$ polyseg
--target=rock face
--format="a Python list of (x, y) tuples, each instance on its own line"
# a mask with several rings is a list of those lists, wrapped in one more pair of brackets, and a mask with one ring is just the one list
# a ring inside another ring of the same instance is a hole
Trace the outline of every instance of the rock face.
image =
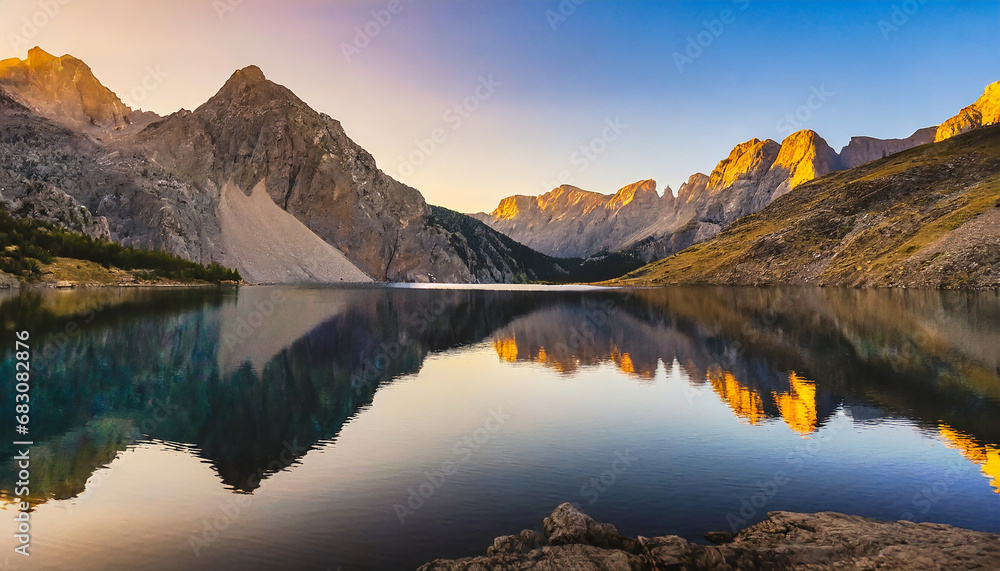
[(687, 181), (683, 183), (678, 191), (677, 199), (676, 203), (678, 208), (683, 208), (699, 204), (707, 199), (706, 193), (710, 177), (702, 173), (695, 173), (689, 177)]
[(153, 162), (181, 175), (189, 183), (215, 193), (229, 179), (246, 194), (261, 182), (274, 203), (300, 220), (309, 229), (342, 252), (366, 274), (378, 280), (467, 282), (473, 279), (471, 272), (462, 264), (443, 231), (429, 224), (430, 209), (419, 192), (388, 177), (376, 165), (373, 157), (348, 137), (339, 122), (308, 107), (289, 90), (266, 79), (260, 69), (253, 66), (237, 71), (216, 95), (193, 112), (179, 112), (147, 128), (136, 137), (137, 144)]
[(421, 567), (421, 571), (494, 570), (538, 569), (543, 570), (641, 570), (674, 569), (696, 570), (785, 569), (894, 569), (935, 570), (951, 568), (995, 568), (1000, 562), (1000, 536), (935, 523), (887, 522), (832, 512), (808, 513), (770, 512), (767, 519), (736, 534), (721, 533), (709, 534), (719, 545), (694, 544), (678, 536), (628, 538), (620, 535), (614, 525), (598, 522), (564, 502), (543, 523), (544, 536), (528, 529), (516, 535), (497, 538), (484, 556), (455, 560), (437, 560)]
[(518, 195), (503, 199), (491, 214), (480, 213), (471, 215), (519, 242), (548, 255), (560, 257), (584, 257), (621, 248), (645, 236), (646, 229), (657, 224), (674, 212), (674, 194), (668, 187), (662, 197), (657, 192), (655, 180), (644, 180), (629, 185), (612, 194), (602, 194), (564, 185), (537, 197)]
[(935, 141), (941, 141), (958, 134), (983, 127), (989, 126), (1000, 122), (1000, 80), (988, 85), (983, 94), (975, 103), (962, 109), (960, 113), (941, 124), (936, 131)]
[(132, 127), (144, 125), (158, 118), (155, 113), (133, 111), (120, 100), (117, 95), (100, 83), (85, 63), (69, 55), (54, 57), (36, 46), (29, 51), (26, 59), (11, 58), (0, 62), (0, 85), (19, 102), (44, 116), (59, 122), (72, 129), (100, 135), (106, 135)]
[(763, 183), (764, 188), (770, 190), (772, 184), (774, 189), (768, 202), (794, 188), (840, 168), (838, 155), (819, 134), (809, 130), (801, 130), (790, 135), (782, 142), (780, 150)]
[(691, 177), (678, 194), (677, 206), (668, 223), (646, 237), (624, 249), (625, 253), (649, 261), (663, 258), (716, 235), (735, 220), (761, 210), (775, 199), (803, 183), (838, 169), (839, 157), (819, 135), (812, 131), (804, 130), (789, 135), (780, 145), (774, 141), (753, 139), (736, 146), (727, 158), (720, 162), (708, 177), (699, 173)]
[(708, 188), (719, 190), (727, 188), (741, 180), (754, 180), (758, 181), (766, 174), (777, 157), (781, 146), (771, 140), (761, 141), (757, 139), (752, 139), (735, 147), (727, 158), (720, 162), (709, 177)]
[(101, 144), (87, 134), (74, 131), (37, 113), (14, 100), (0, 86), (0, 199), (15, 214), (33, 216), (96, 236), (109, 237), (126, 245), (165, 251), (202, 263), (212, 262), (218, 246), (219, 230), (216, 209), (218, 198), (185, 183), (133, 150)]
[(840, 155), (841, 166), (846, 169), (853, 168), (862, 164), (904, 151), (917, 146), (934, 142), (937, 127), (927, 127), (916, 131), (909, 137), (905, 139), (881, 139), (870, 137), (852, 137), (848, 145), (842, 148)]

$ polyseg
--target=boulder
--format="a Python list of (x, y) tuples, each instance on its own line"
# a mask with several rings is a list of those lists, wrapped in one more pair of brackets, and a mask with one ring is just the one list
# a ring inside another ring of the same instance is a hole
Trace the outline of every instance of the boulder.
[(680, 569), (684, 570), (791, 569), (898, 569), (921, 570), (963, 568), (1000, 569), (1000, 535), (974, 531), (937, 523), (888, 522), (833, 512), (805, 513), (771, 512), (765, 520), (733, 535), (725, 532), (711, 532), (711, 539), (723, 545), (701, 545), (673, 535), (637, 539), (621, 536), (614, 525), (597, 522), (568, 503), (564, 503), (543, 521), (545, 538), (530, 530), (496, 539), (486, 555), (455, 560), (437, 560), (420, 567), (422, 571), (486, 570), (498, 569), (621, 570)]

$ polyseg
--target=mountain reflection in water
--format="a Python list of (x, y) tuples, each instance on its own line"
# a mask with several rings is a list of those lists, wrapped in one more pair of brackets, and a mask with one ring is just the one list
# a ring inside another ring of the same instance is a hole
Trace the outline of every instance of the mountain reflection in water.
[[(690, 390), (710, 390), (740, 422), (754, 428), (784, 425), (792, 434), (809, 439), (842, 412), (859, 428), (902, 420), (954, 450), (983, 473), (995, 493), (1000, 493), (1000, 300), (996, 293), (785, 288), (766, 289), (689, 287), (652, 290), (530, 291), (382, 288), (323, 289), (251, 287), (237, 290), (163, 290), (117, 289), (0, 293), (4, 339), (21, 329), (31, 330), (36, 369), (32, 390), (32, 503), (78, 497), (96, 471), (138, 442), (159, 442), (196, 455), (211, 465), (222, 485), (237, 493), (253, 493), (277, 472), (294, 471), (313, 450), (334, 444), (346, 423), (370, 406), (380, 388), (420, 371), (429, 356), (486, 347), (515, 374), (519, 367), (542, 367), (570, 380), (580, 373), (609, 366), (639, 384), (655, 384), (665, 370), (679, 372)], [(0, 470), (0, 498), (13, 500), (14, 463), (7, 461)], [(0, 425), (13, 425), (13, 391), (5, 390)], [(11, 370), (12, 347), (3, 347), (3, 370)], [(8, 460), (18, 452), (5, 442), (3, 453)]]

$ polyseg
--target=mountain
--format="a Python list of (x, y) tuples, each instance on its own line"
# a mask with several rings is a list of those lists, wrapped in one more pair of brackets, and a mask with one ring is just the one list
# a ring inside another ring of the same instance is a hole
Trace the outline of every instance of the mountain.
[(975, 103), (962, 109), (960, 113), (940, 125), (936, 132), (935, 141), (941, 141), (958, 134), (979, 128), (996, 124), (1000, 121), (1000, 81), (988, 84), (983, 94)]
[[(719, 162), (710, 175), (695, 173), (679, 190), (675, 201), (664, 196), (659, 205), (646, 204), (645, 218), (628, 220), (626, 230), (613, 223), (618, 221), (606, 211), (611, 197), (566, 186), (537, 197), (518, 195), (503, 199), (493, 213), (472, 215), (492, 227), (544, 253), (584, 256), (613, 251), (649, 262), (666, 257), (696, 243), (709, 239), (740, 217), (757, 212), (794, 188), (830, 172), (851, 168), (966, 131), (1000, 122), (1000, 81), (989, 85), (978, 101), (938, 127), (921, 128), (905, 139), (881, 139), (870, 137), (853, 137), (838, 155), (815, 131), (803, 130), (791, 134), (779, 144), (772, 140), (751, 139), (734, 147), (729, 156)], [(645, 185), (656, 186), (654, 181), (642, 181)]]
[(537, 197), (519, 195), (505, 198), (491, 214), (479, 213), (471, 215), (518, 241), (549, 255), (586, 257), (605, 252), (621, 251), (627, 256), (649, 261), (668, 255), (692, 243), (714, 236), (726, 225), (742, 216), (756, 211), (797, 185), (839, 167), (839, 157), (820, 136), (805, 129), (792, 134), (780, 144), (772, 140), (752, 139), (738, 145), (716, 167), (710, 175), (696, 173), (681, 187), (676, 198), (668, 187), (662, 198), (656, 193), (656, 181), (646, 180), (626, 186), (613, 195), (596, 193), (565, 185)]
[[(477, 250), (499, 239), (465, 241), (465, 236), (443, 227), (419, 192), (383, 174), (370, 154), (351, 140), (337, 121), (309, 107), (286, 88), (267, 80), (259, 68), (252, 66), (236, 71), (214, 97), (193, 111), (182, 110), (165, 118), (134, 112), (97, 80), (85, 64), (72, 56), (54, 57), (35, 47), (26, 60), (4, 60), (0, 68), (0, 203), (16, 216), (30, 217), (131, 246), (164, 251), (203, 264), (218, 263), (235, 268), (250, 282), (424, 281), (469, 282), (513, 279), (520, 265), (501, 249)], [(614, 267), (626, 272), (642, 264), (634, 262)], [(508, 268), (496, 273), (483, 268)]]
[(774, 141), (753, 139), (736, 146), (727, 158), (721, 161), (709, 176), (697, 173), (683, 186), (678, 196), (679, 208), (672, 218), (672, 223), (665, 231), (654, 233), (622, 250), (626, 254), (642, 259), (647, 262), (666, 257), (691, 245), (713, 237), (729, 224), (741, 217), (758, 211), (779, 196), (815, 177), (837, 169), (839, 165), (839, 157), (820, 136), (813, 131), (803, 130), (790, 135), (779, 144)]
[(918, 130), (906, 139), (881, 139), (863, 136), (852, 137), (848, 145), (842, 148), (840, 155), (841, 166), (846, 169), (855, 167), (868, 162), (875, 160), (924, 144), (934, 142), (937, 127), (926, 127)]
[(564, 185), (540, 196), (534, 197), (518, 195), (503, 199), (491, 214), (479, 213), (471, 215), (519, 242), (548, 255), (560, 257), (584, 257), (621, 248), (642, 237), (645, 229), (655, 225), (673, 212), (674, 196), (669, 187), (662, 197), (658, 194), (655, 181), (645, 180), (624, 187), (613, 194), (602, 194), (588, 191), (569, 185)]
[(469, 216), (437, 206), (432, 206), (433, 221), (452, 235), (452, 244), (462, 259), (473, 272), (477, 280), (483, 283), (519, 283), (535, 281), (564, 283), (569, 282), (595, 282), (618, 277), (643, 265), (643, 260), (621, 253), (614, 253), (581, 258), (555, 258), (536, 251), (491, 228), (484, 223)]
[[(708, 175), (697, 173), (675, 195), (668, 187), (661, 197), (653, 180), (643, 180), (606, 195), (565, 185), (539, 197), (513, 196), (503, 200), (493, 213), (476, 215), (483, 226), (460, 214), (430, 207), (418, 191), (382, 173), (371, 155), (350, 139), (338, 121), (311, 108), (286, 88), (270, 81), (255, 65), (236, 71), (213, 97), (193, 111), (181, 110), (165, 118), (132, 110), (98, 80), (84, 63), (68, 54), (57, 58), (35, 47), (26, 58), (0, 61), (0, 204), (15, 216), (30, 217), (129, 246), (163, 251), (203, 264), (220, 263), (237, 269), (250, 282), (334, 281), (487, 282), (528, 279), (574, 281), (662, 258), (714, 236), (740, 217), (756, 212), (796, 187), (853, 163), (913, 146), (927, 139), (926, 129), (904, 140), (854, 139), (839, 156), (814, 131), (797, 131), (781, 142), (753, 139), (739, 145)], [(998, 85), (993, 83), (979, 101), (942, 126), (957, 131), (996, 122)]]
[(644, 267), (615, 282), (633, 285), (695, 284), (761, 285), (790, 284), (908, 287), (985, 288), (1000, 285), (1000, 126), (992, 126), (951, 137), (944, 141), (914, 148), (849, 170), (833, 173), (804, 184), (753, 215), (740, 219), (711, 240)]
[(38, 113), (73, 129), (95, 134), (108, 134), (133, 127), (139, 127), (159, 118), (155, 113), (134, 111), (124, 104), (117, 95), (101, 84), (85, 63), (69, 55), (56, 57), (35, 46), (30, 50), (24, 60), (13, 58), (0, 61), (0, 86), (17, 101)]
[(315, 234), (340, 251), (363, 272), (378, 280), (467, 282), (473, 278), (450, 245), (447, 234), (429, 223), (430, 209), (418, 191), (392, 179), (378, 169), (372, 156), (349, 138), (339, 122), (308, 107), (288, 89), (267, 80), (259, 68), (252, 66), (235, 72), (218, 93), (193, 112), (181, 111), (149, 126), (135, 137), (136, 145), (151, 161), (215, 197), (228, 183), (248, 195), (262, 182), (264, 192), (280, 209), (288, 212)]

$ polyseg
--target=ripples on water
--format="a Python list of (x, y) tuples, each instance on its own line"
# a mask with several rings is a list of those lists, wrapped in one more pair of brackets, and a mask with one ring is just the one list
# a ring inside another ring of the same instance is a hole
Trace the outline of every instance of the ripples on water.
[[(119, 289), (0, 293), (3, 339), (25, 328), (33, 337), (32, 568), (287, 568), (320, 569), (411, 568), (436, 557), (481, 554), (496, 536), (536, 526), (559, 502), (570, 501), (631, 535), (678, 534), (695, 540), (705, 532), (754, 523), (773, 510), (834, 510), (881, 518), (937, 521), (1000, 533), (1000, 300), (996, 293), (819, 289), (681, 288), (630, 291), (556, 288), (490, 289), (366, 288), (321, 289), (252, 287), (235, 290), (161, 290)], [(3, 546), (12, 554), (14, 465), (8, 460), (0, 471), (0, 497), (7, 502)], [(13, 425), (13, 392), (8, 381), (0, 426)], [(12, 341), (1, 352), (5, 379), (13, 363)]]

